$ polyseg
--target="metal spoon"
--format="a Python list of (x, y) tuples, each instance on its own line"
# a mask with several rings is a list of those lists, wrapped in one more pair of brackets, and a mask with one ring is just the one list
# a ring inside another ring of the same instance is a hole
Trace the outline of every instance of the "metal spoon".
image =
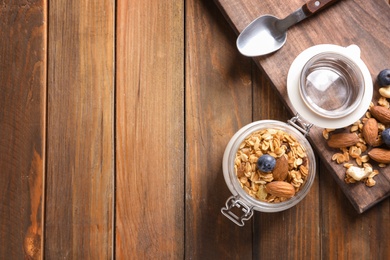
[(339, 0), (311, 0), (282, 20), (272, 15), (265, 15), (259, 17), (251, 23), (242, 31), (237, 40), (237, 47), (241, 54), (250, 57), (259, 56), (271, 53), (281, 48), (286, 41), (288, 28), (308, 17), (320, 11)]

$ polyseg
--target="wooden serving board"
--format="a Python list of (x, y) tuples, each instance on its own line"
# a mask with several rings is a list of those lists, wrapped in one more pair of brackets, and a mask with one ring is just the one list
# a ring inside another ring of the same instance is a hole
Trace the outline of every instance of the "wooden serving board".
[[(361, 50), (361, 58), (366, 64), (374, 81), (381, 69), (390, 68), (390, 8), (388, 0), (367, 1), (363, 0), (342, 0), (327, 9), (303, 21), (299, 24), (289, 29), (286, 43), (278, 52), (261, 57), (254, 58), (255, 63), (266, 73), (285, 102), (285, 104), (293, 115), (295, 112), (287, 96), (286, 84), (288, 71), (292, 62), (303, 50), (318, 44), (334, 44), (347, 47), (352, 44), (358, 45)], [(380, 174), (375, 177), (376, 185), (370, 188), (361, 182), (354, 184), (346, 184), (344, 180), (345, 176), (345, 168), (331, 161), (331, 158), (338, 150), (327, 147), (321, 128), (313, 127), (310, 133), (310, 140), (318, 155), (329, 168), (334, 178), (358, 212), (362, 213), (390, 195), (390, 166), (380, 168), (374, 164), (374, 168), (380, 169)], [(279, 18), (283, 18), (304, 4), (305, 0), (278, 1), (272, 0), (234, 0), (214, 0), (238, 35), (249, 23), (259, 16), (266, 14), (271, 14)], [(378, 98), (378, 86), (374, 85), (374, 103)]]

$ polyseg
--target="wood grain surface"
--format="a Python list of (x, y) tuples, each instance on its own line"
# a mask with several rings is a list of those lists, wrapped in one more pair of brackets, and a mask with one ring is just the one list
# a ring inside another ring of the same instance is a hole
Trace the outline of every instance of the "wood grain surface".
[[(366, 64), (374, 81), (378, 73), (389, 66), (390, 44), (388, 37), (390, 30), (390, 6), (384, 1), (342, 0), (312, 17), (289, 29), (286, 43), (278, 52), (260, 57), (254, 58), (255, 63), (268, 75), (275, 88), (292, 115), (296, 113), (288, 98), (286, 87), (288, 71), (292, 62), (303, 50), (318, 44), (333, 44), (347, 47), (352, 44), (358, 45), (361, 50), (361, 58)], [(337, 150), (328, 147), (323, 137), (321, 128), (315, 127), (311, 129), (309, 138), (321, 159), (325, 162), (324, 166), (329, 168), (331, 173), (357, 211), (361, 213), (390, 196), (390, 167), (380, 169), (380, 173), (376, 178), (377, 185), (371, 188), (366, 186), (362, 183), (351, 185), (345, 183), (345, 169), (342, 164), (333, 163), (331, 157)], [(272, 14), (278, 17), (283, 18), (306, 2), (299, 0), (290, 1), (281, 5), (279, 1), (264, 1), (260, 2), (253, 0), (237, 1), (215, 0), (225, 16), (237, 33), (241, 32), (250, 22), (259, 16), (266, 14)], [(376, 102), (378, 97), (378, 86), (375, 85), (373, 101)], [(374, 167), (378, 168), (373, 161)]]
[(104, 259), (111, 258), (113, 249), (114, 183), (114, 66), (114, 47), (115, 2), (110, 0), (98, 1), (75, 1), (50, 1), (49, 13), (48, 60), (48, 97), (46, 195), (45, 202), (45, 242), (44, 253), (46, 259)]
[[(386, 199), (359, 215), (321, 158), (317, 158), (318, 171), (313, 185), (307, 197), (293, 208), (279, 213), (256, 213), (241, 229), (219, 212), (231, 194), (223, 178), (222, 158), (225, 147), (234, 133), (248, 123), (263, 119), (287, 120), (292, 113), (277, 87), (284, 81), (264, 72), (258, 61), (239, 55), (235, 45), (237, 31), (214, 2), (205, 0), (167, 1), (138, 0), (68, 1), (2, 1), (0, 8), (0, 259), (390, 259), (390, 200)], [(263, 1), (241, 8), (238, 0), (230, 3), (240, 12), (254, 13), (259, 8), (276, 8), (276, 3), (267, 4)], [(282, 6), (279, 15), (290, 12), (289, 6), (304, 3), (295, 0)], [(352, 2), (348, 0), (343, 4), (344, 11)], [(278, 67), (285, 69), (287, 65), (279, 63)], [(297, 37), (289, 33), (289, 40)], [(355, 11), (365, 12), (355, 6)], [(359, 22), (359, 26), (370, 27)]]
[(0, 6), (0, 127), (0, 259), (40, 258), (42, 254), (41, 248), (43, 244), (43, 203), (45, 163), (46, 96), (47, 50), (46, 46), (47, 28), (45, 24), (47, 12), (45, 1), (40, 0), (27, 2), (23, 1), (13, 1), (3, 2)]
[(132, 259), (136, 254), (138, 259), (152, 259), (157, 257), (163, 259), (179, 259), (184, 257), (184, 109), (184, 3), (180, 1), (160, 2), (150, 0), (120, 1), (118, 3), (117, 35), (116, 120), (116, 135), (117, 139), (116, 156), (116, 258), (121, 259)]
[(215, 15), (217, 10), (214, 4), (206, 0), (200, 1), (192, 0), (187, 2), (186, 45), (186, 198), (186, 258), (191, 259), (221, 259), (238, 258), (247, 259), (251, 257), (252, 245), (251, 224), (242, 229), (230, 222), (220, 213), (220, 209), (231, 195), (225, 184), (222, 171), (222, 158), (224, 150), (231, 136), (240, 128), (252, 120), (252, 83), (250, 75), (251, 67), (250, 61), (239, 56), (233, 43), (228, 40), (234, 37), (233, 31), (227, 27), (221, 14)]

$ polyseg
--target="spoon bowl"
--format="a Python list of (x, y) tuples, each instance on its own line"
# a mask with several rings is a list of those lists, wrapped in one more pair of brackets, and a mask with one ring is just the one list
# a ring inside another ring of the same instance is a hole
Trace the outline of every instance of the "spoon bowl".
[(240, 35), (237, 40), (237, 47), (241, 53), (245, 56), (259, 56), (267, 54), (275, 51), (281, 48), (285, 44), (287, 37), (287, 31), (281, 32), (275, 28), (278, 21), (280, 21), (277, 17), (270, 15), (264, 15), (253, 21)]

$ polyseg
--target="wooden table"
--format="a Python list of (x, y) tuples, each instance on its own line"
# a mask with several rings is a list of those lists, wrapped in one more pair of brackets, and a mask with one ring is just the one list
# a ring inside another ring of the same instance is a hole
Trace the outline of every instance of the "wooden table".
[[(255, 120), (267, 118), (285, 121), (292, 116), (278, 96), (278, 75), (261, 72), (252, 60), (239, 54), (235, 46), (236, 34), (214, 3), (206, 0), (168, 1), (141, 0), (137, 1), (112, 0), (26, 1), (5, 1), (0, 8), (0, 259), (299, 259), (390, 259), (390, 200), (386, 199), (362, 214), (358, 214), (340, 187), (324, 166), (326, 162), (318, 160), (319, 169), (313, 186), (307, 197), (295, 207), (280, 213), (255, 213), (253, 218), (241, 229), (222, 215), (220, 211), (230, 193), (223, 179), (221, 163), (224, 149), (233, 134), (242, 126)], [(285, 5), (277, 15), (288, 12)], [(289, 39), (294, 41), (294, 30)]]

